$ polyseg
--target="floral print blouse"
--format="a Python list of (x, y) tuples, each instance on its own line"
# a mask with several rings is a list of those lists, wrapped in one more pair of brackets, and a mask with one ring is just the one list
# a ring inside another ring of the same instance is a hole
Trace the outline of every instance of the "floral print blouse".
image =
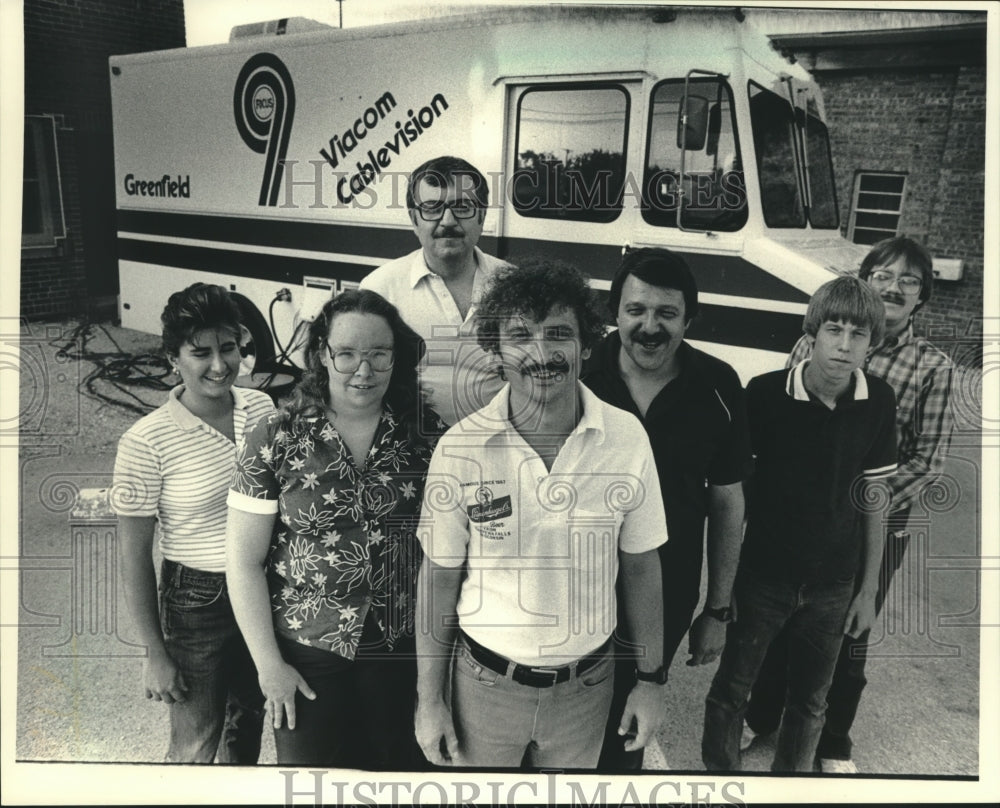
[[(358, 469), (335, 427), (324, 415), (298, 419), (290, 429), (280, 425), (280, 412), (263, 419), (248, 436), (238, 457), (228, 504), (243, 511), (278, 514), (265, 568), (277, 635), (354, 659), (369, 610), (390, 649), (401, 636), (412, 637), (416, 579), (423, 555), (415, 534), (426, 473), (435, 440), (415, 444), (408, 439), (405, 428), (388, 408), (384, 409), (363, 469)], [(445, 430), (435, 414), (425, 410), (421, 432), (439, 435)]]

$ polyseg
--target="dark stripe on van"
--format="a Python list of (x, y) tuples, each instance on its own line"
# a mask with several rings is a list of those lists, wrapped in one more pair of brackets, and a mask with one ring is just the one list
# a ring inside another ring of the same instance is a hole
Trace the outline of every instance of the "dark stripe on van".
[(298, 285), (306, 275), (359, 281), (373, 269), (370, 265), (283, 256), (258, 252), (247, 252), (118, 238), (118, 259), (171, 267), (199, 270)]
[[(119, 259), (161, 266), (198, 270), (297, 285), (308, 275), (358, 281), (372, 269), (369, 265), (271, 255), (266, 253), (234, 251), (214, 248), (148, 242), (123, 238), (118, 240)], [(690, 338), (752, 348), (787, 352), (801, 334), (802, 316), (747, 309), (702, 304), (698, 317), (687, 331)]]
[[(788, 302), (808, 303), (809, 295), (738, 256), (716, 255), (672, 250), (684, 258), (694, 275), (699, 292), (711, 293)], [(501, 257), (513, 260), (521, 256), (533, 255), (559, 258), (575, 265), (593, 277), (611, 280), (622, 256), (621, 246), (546, 241), (533, 239), (500, 238)]]
[(316, 222), (309, 222), (149, 211), (120, 210), (116, 212), (119, 231), (266, 247), (347, 253), (390, 259), (412, 252), (420, 245), (411, 229), (405, 209), (400, 211), (400, 223), (406, 229), (398, 229)]

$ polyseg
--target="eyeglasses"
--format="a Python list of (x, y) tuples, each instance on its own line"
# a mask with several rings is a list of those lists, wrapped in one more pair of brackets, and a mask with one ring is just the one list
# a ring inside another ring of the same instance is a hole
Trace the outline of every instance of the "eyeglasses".
[(394, 352), (390, 349), (375, 349), (368, 351), (344, 350), (334, 351), (327, 343), (326, 347), (336, 371), (342, 373), (353, 373), (357, 371), (363, 361), (367, 360), (372, 371), (381, 372), (390, 370), (394, 363)]
[(889, 286), (893, 281), (897, 281), (900, 290), (903, 294), (912, 295), (918, 294), (922, 286), (922, 279), (912, 275), (905, 275), (896, 276), (891, 272), (880, 270), (875, 270), (870, 274), (869, 279), (871, 283), (877, 285), (885, 287)]
[(474, 217), (480, 206), (473, 200), (460, 200), (453, 203), (448, 203), (441, 201), (427, 202), (419, 204), (417, 208), (421, 218), (425, 221), (431, 222), (438, 221), (443, 218), (446, 209), (450, 209), (456, 219), (468, 219)]

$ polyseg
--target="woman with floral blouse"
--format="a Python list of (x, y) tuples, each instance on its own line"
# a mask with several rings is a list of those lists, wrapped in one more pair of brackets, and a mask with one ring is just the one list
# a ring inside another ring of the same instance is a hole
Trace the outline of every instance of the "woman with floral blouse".
[(416, 669), (413, 630), (414, 588), (422, 556), (415, 533), (427, 467), (435, 439), (445, 429), (434, 412), (421, 405), (416, 369), (424, 345), (389, 302), (373, 292), (350, 290), (329, 301), (308, 331), (305, 373), (290, 402), (251, 432), (238, 459), (228, 500), (227, 573), (235, 615), (252, 654), (274, 728), (278, 763), (286, 764), (406, 770), (425, 765), (413, 732)]

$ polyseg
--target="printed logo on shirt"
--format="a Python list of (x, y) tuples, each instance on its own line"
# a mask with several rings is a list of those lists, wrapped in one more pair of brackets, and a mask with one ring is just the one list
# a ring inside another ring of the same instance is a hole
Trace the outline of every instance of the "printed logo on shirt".
[(467, 512), (471, 522), (480, 523), (507, 518), (512, 515), (512, 505), (510, 496), (504, 496), (495, 499), (492, 490), (485, 486), (480, 486), (475, 493), (476, 504), (467, 506)]

